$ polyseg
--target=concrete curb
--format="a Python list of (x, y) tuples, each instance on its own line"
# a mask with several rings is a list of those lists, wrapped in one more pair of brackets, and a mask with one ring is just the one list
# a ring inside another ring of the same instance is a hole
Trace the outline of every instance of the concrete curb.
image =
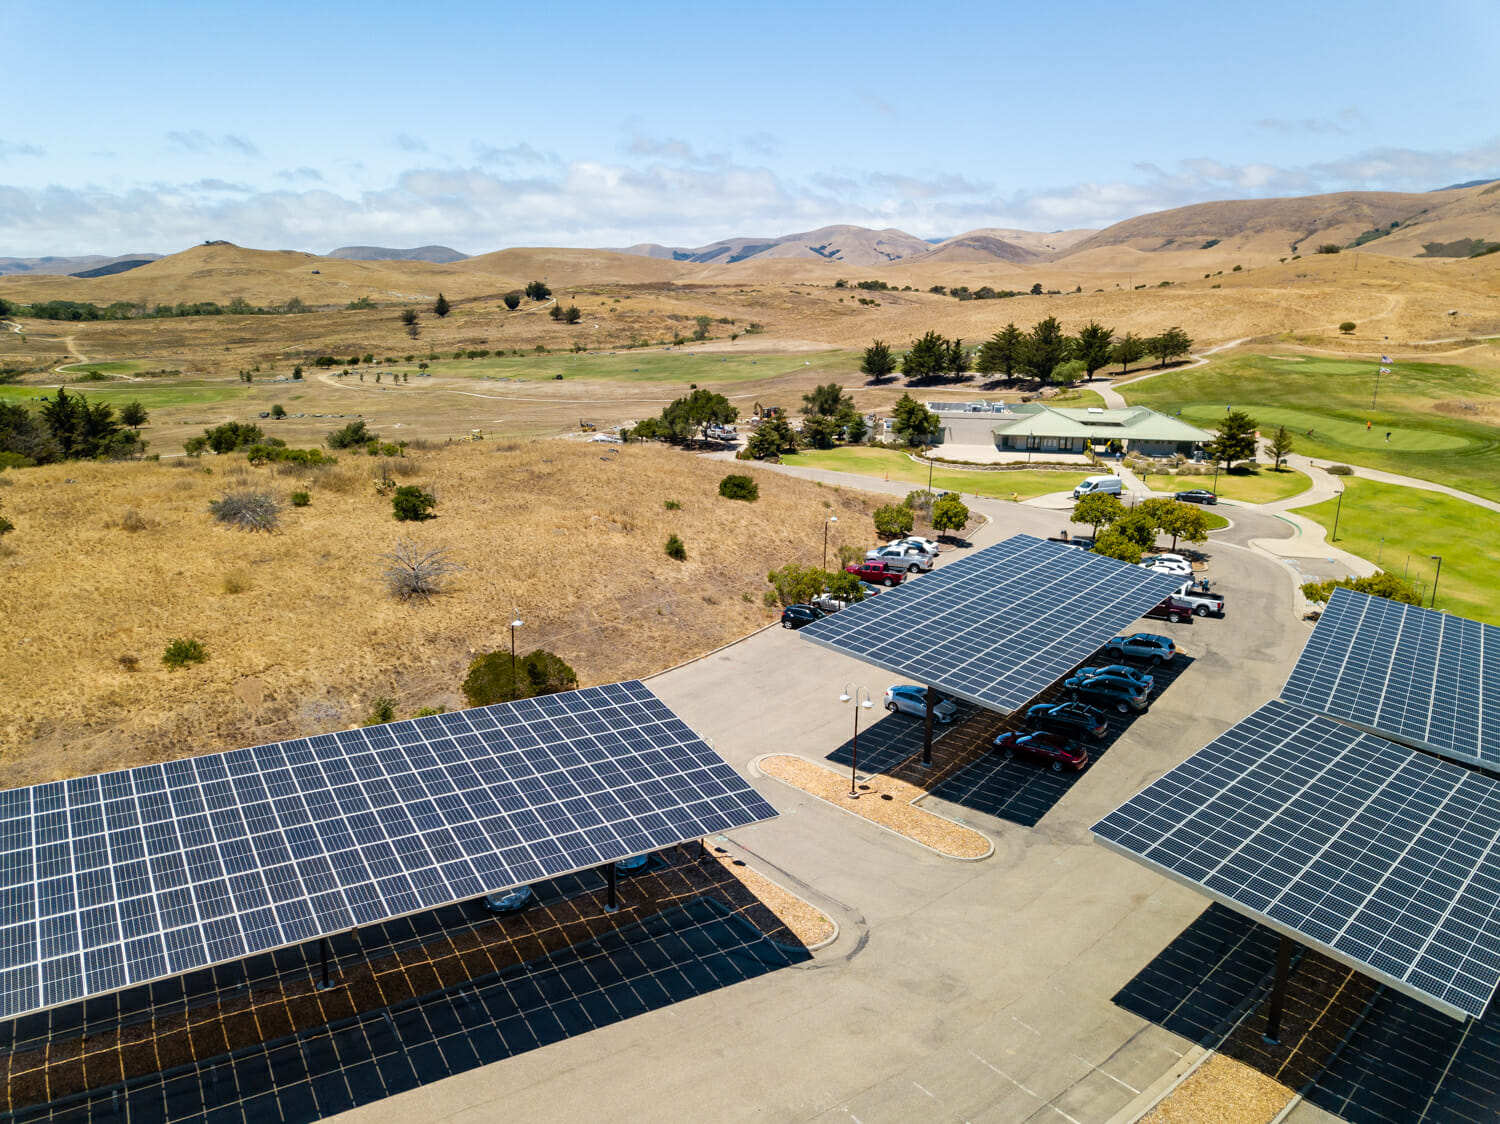
[(759, 765), (765, 758), (777, 756), (795, 758), (835, 775), (834, 771), (817, 762), (797, 754), (782, 752), (773, 752), (759, 755), (750, 761), (749, 766), (754, 774), (794, 788), (806, 795), (878, 829), (927, 850), (945, 860), (971, 863), (983, 861), (993, 856), (996, 850), (994, 839), (971, 825), (965, 824), (922, 808), (916, 808), (917, 802), (930, 794), (924, 793), (908, 802), (908, 806), (956, 827), (975, 833), (986, 841), (988, 849), (984, 854), (972, 857), (959, 856), (946, 853), (876, 821), (857, 814), (847, 807), (836, 803), (762, 770)]
[[(754, 870), (757, 875), (778, 888), (784, 893), (802, 902), (825, 918), (833, 928), (832, 935), (812, 945), (789, 945), (767, 936), (766, 940), (780, 948), (792, 951), (803, 950), (814, 953), (831, 946), (837, 941), (842, 932), (841, 925), (825, 911), (799, 893), (793, 892), (779, 881), (771, 877), (757, 867), (742, 859), (749, 868)], [(726, 835), (724, 839), (744, 855), (752, 854)]]

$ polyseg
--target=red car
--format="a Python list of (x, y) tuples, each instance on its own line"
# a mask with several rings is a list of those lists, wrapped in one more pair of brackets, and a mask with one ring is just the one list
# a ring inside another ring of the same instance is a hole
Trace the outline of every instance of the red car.
[(1164, 619), (1174, 623), (1182, 623), (1193, 624), (1195, 606), (1174, 596), (1168, 596), (1158, 605), (1144, 613), (1143, 617), (1151, 619)]
[(898, 569), (889, 563), (866, 560), (860, 563), (846, 566), (845, 571), (857, 576), (860, 580), (874, 584), (889, 586), (895, 586), (904, 580), (906, 576), (904, 569)]
[(1018, 754), (1048, 759), (1054, 772), (1065, 769), (1081, 770), (1088, 764), (1088, 754), (1082, 746), (1057, 733), (1045, 732), (1026, 733), (1010, 732), (997, 736), (993, 742), (995, 750), (1010, 758)]

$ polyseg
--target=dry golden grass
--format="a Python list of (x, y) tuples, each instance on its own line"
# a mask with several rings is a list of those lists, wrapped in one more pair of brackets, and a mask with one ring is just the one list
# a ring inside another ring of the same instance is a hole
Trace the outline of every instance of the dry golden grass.
[(1284, 1086), (1247, 1065), (1216, 1053), (1145, 1116), (1141, 1124), (1268, 1124), (1290, 1102), (1293, 1093)]
[[(409, 478), (437, 492), (439, 518), (418, 524), (394, 522), (389, 501), (374, 490), (372, 458), (345, 455), (333, 469), (288, 476), (232, 458), (207, 458), (213, 473), (166, 463), (64, 464), (5, 474), (5, 514), (17, 524), (0, 564), (0, 618), (6, 622), (7, 654), (0, 687), (0, 787), (275, 740), (358, 722), (380, 694), (396, 697), (398, 716), (429, 705), (463, 706), (458, 687), (474, 654), (507, 648), (513, 610), (524, 619), (518, 649), (548, 648), (566, 658), (586, 684), (636, 677), (704, 653), (775, 618), (762, 604), (766, 570), (789, 561), (818, 563), (823, 519), (837, 512), (834, 541), (870, 546), (869, 503), (853, 495), (751, 467), (744, 469), (659, 447), (614, 448), (553, 442), (460, 445), (408, 457)], [(449, 591), (426, 604), (402, 604), (384, 593), (381, 556), (403, 539), (444, 548), (464, 569), (449, 580)], [(263, 488), (284, 501), (293, 489), (311, 491), (311, 507), (285, 509), (278, 534), (241, 533), (215, 523), (206, 506), (229, 489)], [(206, 663), (171, 672), (160, 663), (164, 646), (177, 637), (198, 639), (210, 653)], [(728, 470), (752, 472), (762, 483), (759, 503), (718, 498), (717, 483)], [(670, 532), (684, 539), (689, 559), (675, 563), (662, 550)], [(134, 509), (147, 521), (143, 530), (125, 531), (121, 514)]]

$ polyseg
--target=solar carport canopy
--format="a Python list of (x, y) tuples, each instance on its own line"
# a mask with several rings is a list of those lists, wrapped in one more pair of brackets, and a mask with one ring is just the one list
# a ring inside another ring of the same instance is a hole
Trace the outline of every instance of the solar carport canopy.
[(1500, 781), (1382, 739), (1284, 702), (1269, 702), (1093, 826), (1098, 841), (1455, 1018), (1482, 1016), (1500, 981)]
[(1282, 692), (1282, 698), (1404, 742), (1493, 770), (1500, 769), (1500, 628), (1338, 587), (1334, 591)]
[(775, 810), (641, 683), (629, 682), (0, 792), (0, 1017), (9, 1017), (444, 905), (772, 818)]
[(1017, 535), (802, 628), (799, 635), (818, 644), (996, 711), (1012, 712), (1066, 674), (1126, 626), (1182, 586), (1183, 580), (1032, 536)]

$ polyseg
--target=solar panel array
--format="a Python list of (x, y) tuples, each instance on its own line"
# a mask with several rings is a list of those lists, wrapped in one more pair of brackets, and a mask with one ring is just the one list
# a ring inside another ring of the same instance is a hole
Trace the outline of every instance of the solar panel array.
[(1035, 697), (1147, 610), (1181, 587), (1182, 579), (1161, 575), (1119, 561), (1026, 535), (1017, 535), (802, 628), (801, 637), (994, 710), (1010, 712)]
[(436, 907), (772, 818), (775, 810), (641, 683), (629, 682), (0, 792), (0, 1017), (9, 1017)]
[(1263, 706), (1092, 827), (1099, 841), (1452, 1016), (1480, 1018), (1500, 982), (1500, 781), (1408, 749), (1285, 702), (1274, 701)]
[(1451, 758), (1491, 768), (1500, 767), (1500, 629), (1463, 618), (1341, 588), (1335, 589), (1282, 692), (1284, 699)]

